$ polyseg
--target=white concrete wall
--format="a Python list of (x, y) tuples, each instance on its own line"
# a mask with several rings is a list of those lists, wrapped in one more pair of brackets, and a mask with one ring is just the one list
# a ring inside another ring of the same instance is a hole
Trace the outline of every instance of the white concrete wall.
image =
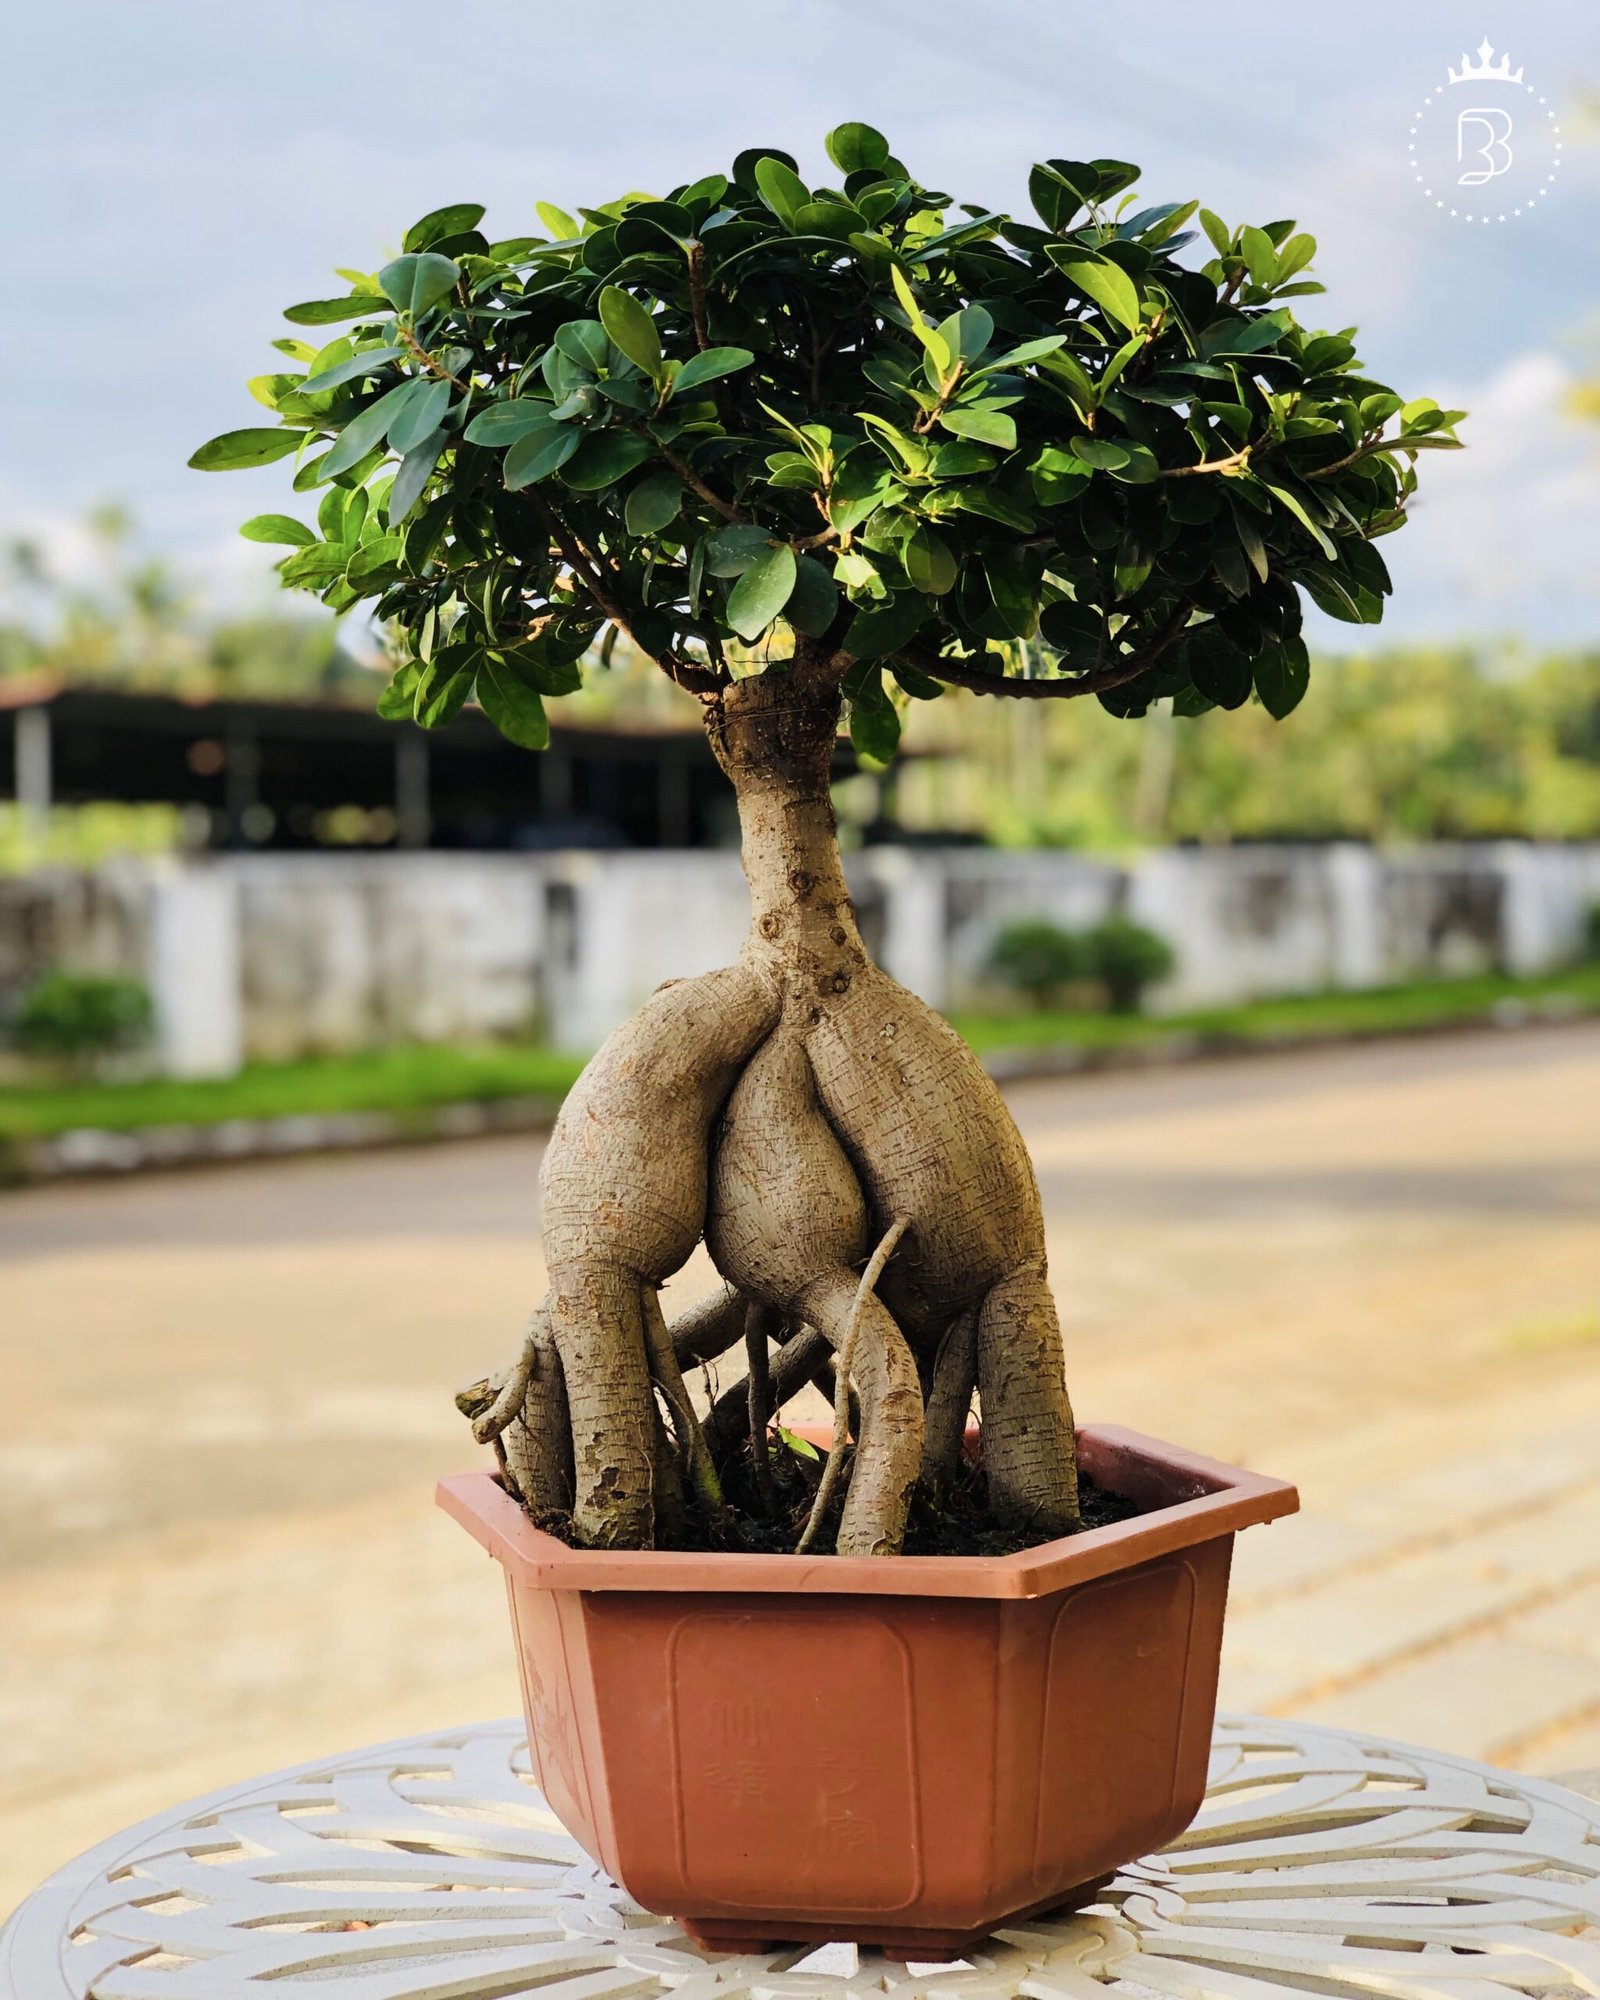
[[(157, 999), (163, 1062), (178, 1074), (218, 1074), (244, 1055), (276, 1059), (403, 1040), (476, 1040), (539, 1031), (561, 1046), (591, 1048), (664, 979), (691, 976), (734, 958), (746, 929), (746, 888), (732, 852), (262, 855), (119, 864), (92, 874), (0, 879), (0, 1002), (51, 963), (131, 971), (148, 979)], [(1041, 916), (1081, 926), (1119, 909), (1161, 931), (1177, 949), (1178, 971), (1151, 998), (1157, 1011), (1492, 968), (1529, 973), (1561, 965), (1580, 944), (1586, 908), (1600, 902), (1600, 843), (1559, 847), (1500, 841), (1380, 853), (1354, 844), (1173, 849), (1119, 859), (1057, 851), (879, 848), (849, 856), (848, 871), (869, 945), (892, 974), (942, 1008), (978, 1006), (995, 992), (985, 968), (996, 934), (1014, 918)]]

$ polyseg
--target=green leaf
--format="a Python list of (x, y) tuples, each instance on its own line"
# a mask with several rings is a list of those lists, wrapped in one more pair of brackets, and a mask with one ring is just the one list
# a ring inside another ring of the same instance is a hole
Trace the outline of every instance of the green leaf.
[(822, 637), (828, 631), (839, 608), (839, 592), (824, 566), (811, 556), (803, 555), (798, 558), (795, 587), (785, 607), (785, 617), (795, 629), (810, 637)]
[(554, 241), (568, 241), (579, 236), (581, 232), (580, 224), (567, 212), (552, 204), (540, 201), (535, 203), (535, 210), (542, 227), (548, 231)]
[(857, 611), (845, 633), (841, 648), (859, 661), (878, 659), (908, 643), (933, 610), (928, 600), (915, 592), (905, 592), (881, 604), (873, 604)]
[(419, 662), (407, 661), (396, 670), (391, 680), (380, 695), (376, 704), (376, 711), (380, 718), (391, 721), (406, 721), (412, 718), (414, 708), (416, 685), (422, 670)]
[(587, 434), (564, 472), (565, 483), (575, 491), (597, 491), (616, 483), (650, 456), (651, 447), (648, 441), (625, 432), (601, 431)]
[(924, 522), (919, 524), (902, 549), (902, 561), (909, 579), (916, 590), (928, 595), (941, 596), (953, 588), (957, 578), (957, 565), (954, 552), (938, 533)]
[(717, 529), (704, 543), (704, 566), (711, 575), (721, 577), (739, 576), (771, 545), (772, 537), (764, 530), (752, 524), (736, 523)]
[(789, 1430), (780, 1426), (777, 1431), (780, 1442), (789, 1450), (799, 1456), (814, 1460), (820, 1459), (820, 1454), (816, 1448), (806, 1440)]
[(578, 691), (582, 684), (582, 673), (578, 662), (582, 653), (559, 659), (551, 659), (549, 652), (549, 641), (542, 637), (519, 646), (502, 649), (501, 656), (514, 671), (542, 696), (558, 697)]
[(1335, 544), (1322, 527), (1313, 520), (1303, 502), (1287, 489), (1268, 481), (1263, 481), (1267, 488), (1280, 503), (1291, 512), (1313, 538), (1330, 561), (1337, 559), (1337, 550)]
[(531, 432), (551, 427), (551, 407), (549, 403), (530, 396), (495, 403), (480, 411), (468, 425), (464, 433), (467, 442), (504, 449)]
[(1248, 225), (1242, 229), (1240, 236), (1240, 249), (1252, 282), (1256, 285), (1264, 288), (1271, 285), (1277, 273), (1277, 252), (1270, 238), (1260, 228)]
[(655, 534), (668, 525), (680, 512), (684, 489), (676, 474), (664, 469), (649, 474), (631, 489), (624, 508), (625, 525), (630, 534), (643, 537)]
[(1141, 325), (1138, 291), (1133, 280), (1117, 265), (1077, 246), (1050, 244), (1046, 253), (1062, 270), (1073, 288), (1092, 301), (1106, 314), (1131, 332), (1137, 332)]
[(426, 387), (425, 378), (412, 377), (386, 393), (362, 410), (345, 425), (324, 463), (324, 476), (332, 477), (352, 467), (385, 439), (389, 428), (415, 394)]
[(415, 316), (423, 313), (450, 293), (462, 275), (460, 266), (451, 259), (431, 252), (404, 255), (387, 264), (378, 274), (379, 283), (385, 295), (399, 311)]
[(948, 377), (954, 365), (954, 357), (947, 341), (924, 317), (904, 273), (898, 264), (891, 268), (891, 283), (913, 333), (931, 357), (942, 379)]
[(597, 376), (606, 368), (608, 357), (608, 339), (604, 325), (598, 320), (572, 320), (562, 324), (555, 332), (554, 342), (557, 349), (589, 373)]
[(1084, 198), (1070, 182), (1048, 165), (1034, 164), (1029, 176), (1029, 199), (1047, 229), (1053, 232), (1061, 232), (1085, 205)]
[(982, 567), (996, 612), (1008, 636), (1022, 638), (1031, 636), (1038, 621), (1039, 585), (1035, 574), (1031, 573), (1019, 556), (997, 550), (983, 557)]
[(1317, 251), (1316, 239), (1307, 233), (1298, 233), (1291, 236), (1277, 253), (1274, 283), (1281, 286), (1310, 263)]
[(672, 394), (676, 396), (716, 379), (749, 367), (755, 358), (751, 351), (740, 347), (724, 346), (707, 349), (687, 361), (678, 372), (672, 384)]
[(943, 412), (939, 420), (943, 427), (960, 436), (978, 443), (1006, 450), (1014, 449), (1018, 440), (1014, 419), (1005, 412), (979, 407), (956, 407)]
[(448, 441), (445, 433), (441, 430), (421, 440), (407, 451), (395, 476), (387, 501), (388, 520), (391, 527), (397, 527), (406, 520), (423, 491)]
[(947, 317), (936, 330), (954, 359), (958, 359), (970, 365), (987, 349), (994, 332), (992, 317), (982, 306), (971, 305), (963, 308)]
[(1218, 216), (1207, 208), (1200, 207), (1198, 216), (1205, 233), (1219, 256), (1226, 256), (1232, 248), (1232, 234)]
[(440, 648), (422, 668), (416, 684), (413, 706), (414, 719), (425, 728), (443, 727), (457, 715), (473, 688), (474, 673), (482, 657), (478, 646), (462, 643)]
[(1202, 696), (1225, 709), (1237, 709), (1248, 699), (1252, 684), (1251, 660), (1222, 633), (1215, 624), (1201, 626), (1188, 634), (1187, 659), (1193, 685)]
[(298, 385), (297, 394), (318, 394), (349, 382), (362, 380), (375, 373), (386, 364), (399, 358), (406, 352), (402, 347), (392, 345), (365, 349), (341, 362), (309, 377)]
[(295, 519), (281, 514), (268, 513), (255, 516), (243, 523), (239, 531), (244, 538), (261, 543), (304, 547), (314, 543), (317, 538), (309, 528)]
[(426, 386), (408, 398), (403, 408), (391, 423), (388, 432), (388, 442), (391, 448), (403, 456), (425, 440), (430, 439), (443, 423), (450, 404), (453, 384), (443, 379), (428, 381)]
[(243, 469), (264, 465), (293, 453), (305, 439), (305, 431), (265, 428), (252, 428), (228, 432), (209, 440), (195, 451), (187, 461), (190, 468), (209, 471)]
[(319, 542), (299, 550), (280, 565), (280, 573), (286, 583), (297, 586), (306, 585), (318, 588), (343, 575), (351, 551), (345, 545)]
[(374, 294), (356, 293), (341, 299), (310, 301), (297, 304), (285, 309), (283, 316), (292, 323), (306, 325), (322, 325), (355, 318), (387, 317), (384, 305)]
[(406, 231), (402, 241), (402, 249), (406, 252), (426, 251), (435, 242), (473, 230), (481, 221), (486, 211), (482, 204), (463, 203), (442, 207), (428, 213)]
[(1297, 634), (1262, 653), (1254, 662), (1254, 685), (1263, 705), (1275, 719), (1282, 720), (1297, 706), (1307, 690), (1309, 679), (1309, 660), (1304, 642)]
[(608, 285), (601, 293), (599, 304), (600, 321), (610, 339), (623, 354), (653, 380), (659, 380), (662, 367), (662, 353), (659, 333), (653, 316), (642, 303), (620, 287)]
[(786, 545), (774, 544), (754, 560), (733, 585), (727, 604), (727, 619), (734, 631), (747, 640), (756, 639), (784, 608), (795, 586), (797, 573), (796, 554)]
[(754, 177), (761, 200), (787, 227), (793, 229), (799, 210), (810, 201), (810, 192), (792, 169), (771, 156), (765, 156), (754, 163)]
[(489, 653), (478, 668), (476, 679), (476, 695), (480, 706), (502, 736), (524, 748), (543, 751), (550, 741), (550, 727), (540, 694), (509, 665)]
[(375, 582), (385, 583), (399, 574), (399, 567), (403, 554), (403, 539), (396, 533), (362, 544), (349, 561), (346, 572), (347, 579), (353, 585), (371, 585)]
[(840, 125), (827, 134), (824, 142), (829, 158), (842, 173), (849, 174), (864, 170), (878, 170), (886, 167), (891, 156), (888, 141), (879, 131), (867, 124), (852, 121)]
[(502, 468), (506, 490), (514, 491), (542, 481), (565, 464), (575, 453), (581, 440), (581, 433), (573, 427), (546, 422), (542, 427), (524, 432), (508, 451)]
[(1111, 471), (1124, 467), (1129, 461), (1129, 453), (1126, 447), (1112, 440), (1083, 437), (1071, 439), (1070, 449), (1074, 456), (1090, 467)]
[(899, 713), (883, 687), (881, 672), (872, 672), (860, 680), (850, 697), (849, 728), (852, 744), (859, 754), (879, 764), (890, 764), (898, 749), (902, 726)]

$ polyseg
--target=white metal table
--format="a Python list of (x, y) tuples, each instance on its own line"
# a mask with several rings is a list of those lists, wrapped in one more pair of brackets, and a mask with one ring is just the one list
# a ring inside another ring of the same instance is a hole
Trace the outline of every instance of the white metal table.
[(1363, 2000), (1502, 2000), (1600, 1993), (1600, 1805), (1546, 1782), (1380, 1739), (1274, 1720), (1224, 1718), (1216, 1726), (1207, 1803), (1193, 1828), (1164, 1852), (1127, 1867), (1089, 1911), (1014, 1926), (951, 1965), (904, 1965), (846, 1944), (737, 1956), (710, 1955), (606, 1881), (561, 1829), (528, 1777), (521, 1721), (503, 1721), (373, 1747), (236, 1786), (145, 1822), (97, 1846), (38, 1888), (0, 1933), (0, 2000), (507, 2000), (623, 2000), (660, 1994), (678, 2000), (1013, 2000), (1306, 2000), (1307, 1994)]

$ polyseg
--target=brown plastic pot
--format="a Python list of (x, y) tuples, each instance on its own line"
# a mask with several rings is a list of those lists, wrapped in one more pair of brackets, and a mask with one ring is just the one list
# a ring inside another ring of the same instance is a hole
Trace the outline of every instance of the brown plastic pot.
[(857, 1940), (921, 1958), (959, 1952), (1009, 1920), (1088, 1899), (1117, 1866), (1172, 1839), (1189, 1824), (1203, 1798), (1233, 1533), (1296, 1510), (1295, 1489), (1111, 1425), (1079, 1430), (1081, 1463), (1095, 1481), (1148, 1509), (1136, 1518), (1002, 1557), (847, 1558), (577, 1550), (536, 1529), (488, 1471), (444, 1479), (438, 1500), (505, 1567), (535, 1775), (554, 1812), (587, 1852), (645, 1908), (677, 1919), (695, 1939), (726, 1951), (782, 1941)]

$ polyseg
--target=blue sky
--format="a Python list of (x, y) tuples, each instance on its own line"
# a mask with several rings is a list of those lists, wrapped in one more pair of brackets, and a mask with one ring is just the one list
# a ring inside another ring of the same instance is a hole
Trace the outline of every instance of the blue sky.
[[(6, 34), (4, 347), (0, 533), (33, 535), (64, 570), (83, 560), (82, 512), (107, 497), (131, 504), (148, 539), (218, 601), (264, 597), (268, 554), (233, 535), (238, 518), (286, 501), (283, 467), (224, 478), (187, 472), (183, 460), (202, 438), (255, 419), (243, 378), (268, 369), (284, 303), (329, 292), (333, 264), (375, 268), (416, 215), (447, 200), (483, 200), (498, 234), (532, 229), (535, 198), (571, 205), (696, 177), (754, 141), (782, 144), (822, 178), (821, 133), (847, 117), (879, 124), (922, 177), (961, 198), (1025, 209), (1026, 168), (1036, 157), (1111, 154), (1143, 163), (1147, 200), (1200, 197), (1232, 221), (1293, 215), (1319, 238), (1327, 297), (1303, 302), (1320, 324), (1359, 324), (1368, 370), (1397, 388), (1472, 407), (1472, 452), (1424, 460), (1426, 499), (1389, 552), (1399, 592), (1385, 635), (1600, 639), (1600, 432), (1579, 433), (1561, 413), (1572, 372), (1600, 359), (1600, 13), (1591, 0), (1349, 0), (1333, 11), (1290, 0), (1100, 0), (831, 0), (551, 3), (547, 0), (277, 0), (260, 8), (219, 0), (56, 0), (16, 16)], [(1426, 206), (1405, 170), (1412, 110), (1485, 35), (1523, 67), (1561, 115), (1569, 147), (1559, 183), (1539, 214), (1478, 232)]]

